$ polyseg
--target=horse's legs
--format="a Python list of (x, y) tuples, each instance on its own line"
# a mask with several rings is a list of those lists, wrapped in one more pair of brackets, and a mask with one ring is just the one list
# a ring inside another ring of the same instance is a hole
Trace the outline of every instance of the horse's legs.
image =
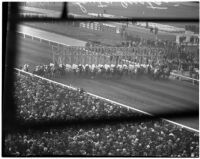
[(135, 76), (135, 78), (133, 79), (137, 80), (139, 75), (138, 76), (138, 72), (134, 74)]
[(153, 73), (153, 80), (156, 80), (156, 75), (157, 74)]

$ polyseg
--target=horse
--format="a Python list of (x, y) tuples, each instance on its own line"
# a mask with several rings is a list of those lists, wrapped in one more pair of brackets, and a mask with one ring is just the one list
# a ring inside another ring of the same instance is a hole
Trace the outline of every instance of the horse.
[(118, 65), (117, 68), (117, 74), (119, 79), (121, 79), (123, 75), (123, 66), (122, 65)]
[(133, 74), (136, 80), (137, 79), (140, 77), (140, 67), (139, 66), (135, 66), (134, 69)]
[(29, 65), (27, 64), (25, 64), (22, 68), (23, 71), (29, 72)]
[(44, 75), (45, 77), (50, 78), (51, 74), (50, 66), (49, 65), (45, 65), (44, 68)]
[(101, 77), (106, 78), (107, 78), (106, 72), (106, 68), (103, 66), (99, 69), (101, 69)]
[(56, 74), (56, 69), (54, 65), (50, 67), (51, 73), (51, 77), (54, 78), (56, 77), (55, 72)]
[(160, 74), (161, 76), (160, 72), (160, 68), (156, 67), (153, 69), (153, 75), (152, 73), (153, 77), (154, 80), (159, 80), (160, 78)]
[(164, 79), (168, 79), (170, 75), (171, 70), (169, 69), (171, 68), (167, 67), (163, 69), (163, 77)]
[(94, 73), (96, 67), (95, 64), (91, 64), (93, 65), (90, 65), (90, 78), (94, 79), (95, 75), (95, 71)]
[(82, 65), (79, 64), (78, 67), (78, 72), (79, 76), (82, 76), (83, 74), (84, 69)]
[(109, 66), (106, 70), (106, 78), (108, 79), (112, 79), (113, 75), (112, 77), (113, 71), (113, 69), (112, 71), (110, 67)]
[(66, 64), (65, 69), (66, 74), (70, 76), (72, 72), (73, 72), (72, 67), (70, 64)]
[(128, 69), (128, 76), (131, 78), (133, 78), (135, 71), (135, 66), (131, 64), (129, 64)]
[(73, 63), (72, 68), (74, 74), (75, 76), (78, 72), (78, 67), (75, 63), (74, 65)]
[(89, 77), (90, 73), (90, 68), (88, 64), (86, 64), (85, 69), (85, 73), (86, 77)]
[(39, 75), (38, 70), (39, 72), (39, 66), (36, 66), (33, 72), (33, 74)]
[(97, 69), (96, 76), (98, 78), (102, 77), (101, 76), (101, 66), (98, 65), (96, 68)]
[(34, 71), (32, 72), (35, 74), (40, 76), (44, 76), (45, 72), (44, 71), (44, 67), (39, 65), (40, 66), (36, 66)]
[(92, 78), (96, 78), (98, 73), (98, 68), (96, 67), (94, 67), (92, 74)]
[(60, 77), (65, 75), (65, 66), (61, 64), (60, 64), (58, 68), (55, 70), (57, 71), (55, 71), (57, 76)]
[(122, 76), (127, 76), (128, 74), (128, 66), (124, 64), (122, 67)]
[(152, 78), (153, 74), (153, 67), (150, 65), (148, 65), (147, 70), (147, 74), (149, 78)]

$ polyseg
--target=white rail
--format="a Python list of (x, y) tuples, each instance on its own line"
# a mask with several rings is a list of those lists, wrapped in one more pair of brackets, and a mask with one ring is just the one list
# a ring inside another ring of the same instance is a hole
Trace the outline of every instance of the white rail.
[(71, 46), (63, 43), (58, 42), (60, 43), (57, 42), (57, 41), (46, 39), (48, 38), (42, 38), (38, 36), (34, 36), (28, 33), (20, 32), (22, 31), (17, 31), (17, 33), (22, 34), (25, 39), (27, 35), (28, 36), (32, 36), (31, 37), (33, 41), (33, 37), (34, 38), (40, 39), (40, 42), (43, 40), (48, 42), (50, 46), (51, 43), (54, 43), (66, 46)]
[[(129, 109), (131, 109), (144, 114), (151, 116), (153, 116), (153, 115), (147, 112), (140, 110), (124, 104), (108, 99), (94, 94), (89, 92), (85, 92), (89, 95), (93, 96), (93, 97), (101, 99), (117, 105), (128, 108)], [(49, 79), (33, 74), (16, 68), (14, 69), (17, 70), (17, 71), (25, 73), (31, 76), (34, 76), (47, 81), (53, 83), (58, 84), (56, 85), (60, 85), (73, 90), (78, 90), (77, 88), (63, 84)], [(199, 130), (183, 125), (173, 121), (171, 121), (167, 119), (162, 118), (162, 120), (164, 120), (172, 124), (174, 124), (183, 128), (185, 128), (189, 130), (194, 131), (199, 133)]]
[(193, 86), (195, 81), (199, 83), (199, 81), (200, 80), (189, 77), (178, 74), (171, 72), (170, 74), (173, 76), (180, 77), (182, 79), (187, 79), (192, 81), (193, 84)]

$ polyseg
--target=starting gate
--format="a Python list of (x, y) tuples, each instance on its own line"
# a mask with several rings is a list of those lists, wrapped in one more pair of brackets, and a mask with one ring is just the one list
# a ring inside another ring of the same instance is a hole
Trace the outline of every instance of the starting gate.
[(165, 50), (163, 49), (157, 48), (151, 49), (153, 48), (141, 47), (95, 47), (97, 46), (91, 47), (84, 47), (70, 46), (56, 45), (52, 45), (52, 57), (53, 63), (62, 64), (68, 64), (72, 65), (73, 64), (83, 64), (81, 65), (90, 64), (96, 64), (94, 65), (103, 64), (101, 65), (107, 64), (111, 65), (112, 64), (116, 65), (119, 64), (123, 64), (128, 63), (131, 61), (136, 61), (142, 64), (147, 63), (147, 61), (159, 61), (164, 58), (163, 57)]

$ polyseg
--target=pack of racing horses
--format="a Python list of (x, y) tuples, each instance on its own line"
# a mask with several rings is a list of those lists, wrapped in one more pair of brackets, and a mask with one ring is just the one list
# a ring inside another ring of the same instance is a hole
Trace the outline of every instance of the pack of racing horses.
[[(164, 79), (168, 79), (170, 75), (171, 69), (169, 64), (159, 64), (155, 65), (145, 64), (134, 63), (130, 64), (116, 65), (111, 64), (111, 65), (106, 64), (104, 65), (98, 64), (100, 65), (91, 64), (93, 65), (85, 64), (87, 65), (78, 64), (80, 65), (74, 64), (72, 65), (68, 64), (64, 65), (62, 64), (58, 65), (51, 63), (48, 65), (39, 65), (35, 67), (34, 68), (33, 74), (39, 75), (48, 78), (58, 78), (62, 76), (74, 76), (86, 78), (97, 79), (95, 78), (114, 79), (120, 79), (123, 77), (128, 77), (132, 79), (138, 79), (142, 77), (143, 76), (148, 76), (150, 79), (155, 80)], [(26, 71), (29, 71), (29, 65), (25, 64), (22, 69)]]

